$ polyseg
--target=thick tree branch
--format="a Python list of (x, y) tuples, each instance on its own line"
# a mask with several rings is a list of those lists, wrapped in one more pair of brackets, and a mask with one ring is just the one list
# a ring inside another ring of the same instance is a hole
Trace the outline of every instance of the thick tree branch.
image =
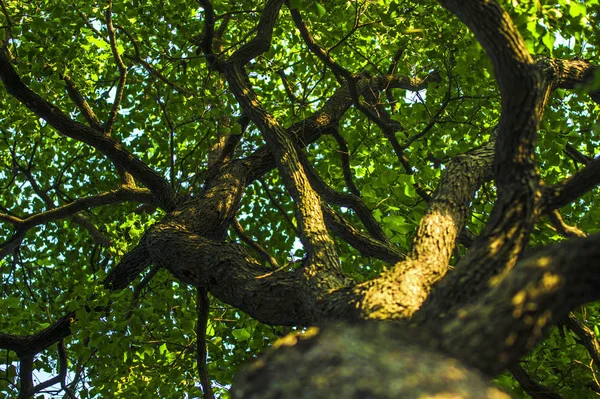
[(455, 398), (506, 399), (510, 398), (496, 388), (480, 373), (433, 349), (428, 341), (426, 331), (413, 329), (398, 323), (362, 323), (351, 324), (338, 323), (321, 327), (312, 327), (303, 335), (288, 335), (235, 379), (231, 393), (233, 399), (263, 399), (311, 397), (320, 399), (333, 397), (348, 398)]
[(6, 50), (3, 46), (0, 50), (0, 76), (8, 93), (17, 99), (39, 117), (45, 120), (58, 131), (64, 135), (87, 144), (98, 150), (105, 155), (118, 167), (122, 168), (130, 173), (152, 191), (160, 206), (167, 210), (171, 210), (174, 205), (174, 194), (168, 182), (145, 164), (124, 149), (121, 145), (111, 138), (93, 129), (71, 119), (55, 106), (48, 102), (28, 88), (21, 80), (12, 66)]
[[(384, 272), (376, 279), (359, 285), (354, 289), (360, 302), (357, 306), (366, 318), (388, 319), (408, 318), (419, 309), (430, 293), (433, 285), (446, 275), (449, 262), (460, 232), (465, 225), (469, 204), (472, 200), (476, 191), (487, 180), (491, 179), (491, 168), (495, 143), (493, 136), (486, 145), (457, 156), (447, 165), (447, 169), (421, 220), (410, 252), (405, 260), (396, 264), (393, 268)], [(379, 292), (388, 292), (387, 296), (382, 296)]]
[(600, 184), (600, 157), (590, 162), (587, 166), (570, 177), (552, 186), (543, 189), (542, 207), (543, 211), (548, 212), (566, 205), (572, 202), (581, 196), (594, 188)]
[(210, 376), (208, 372), (207, 359), (206, 329), (207, 329), (210, 311), (210, 302), (206, 288), (197, 288), (197, 314), (198, 314), (196, 326), (196, 352), (198, 373), (200, 378), (203, 394), (203, 399), (214, 399), (214, 394), (212, 388)]
[(24, 355), (20, 357), (19, 372), (19, 394), (17, 399), (30, 399), (33, 394), (34, 385), (33, 380), (33, 361), (34, 359), (32, 355)]
[[(543, 338), (550, 327), (562, 321), (574, 307), (599, 298), (600, 272), (597, 260), (600, 255), (600, 235), (595, 235), (588, 238), (578, 238), (540, 249), (517, 263), (510, 273), (500, 275), (490, 281), (491, 289), (480, 297), (458, 309), (453, 310), (440, 329), (441, 333), (440, 342), (444, 349), (458, 358), (491, 375), (495, 375), (516, 362), (524, 354)], [(487, 323), (490, 317), (494, 318), (494, 323)]]
[(230, 58), (228, 62), (232, 64), (243, 66), (256, 57), (265, 52), (270, 48), (273, 29), (277, 20), (280, 9), (283, 4), (283, 0), (268, 0), (263, 9), (257, 28), (257, 32), (254, 38), (237, 50), (235, 52)]
[(342, 273), (333, 241), (329, 235), (325, 226), (318, 196), (312, 188), (299, 158), (298, 149), (288, 133), (279, 124), (272, 115), (268, 114), (260, 105), (250, 85), (244, 66), (249, 60), (268, 50), (273, 30), (283, 0), (270, 0), (263, 11), (255, 38), (235, 52), (225, 64), (223, 70), (232, 91), (246, 116), (258, 126), (274, 157), (286, 187), (294, 200), (297, 217), (299, 222), (300, 238), (308, 254), (309, 264), (305, 270), (307, 278), (317, 278), (313, 284), (335, 286), (340, 284)]
[(534, 142), (539, 121), (554, 86), (551, 81), (545, 81), (527, 50), (524, 42), (509, 16), (496, 1), (475, 1), (441, 0), (442, 4), (458, 15), (473, 32), (491, 59), (502, 98), (501, 116), (498, 128), (494, 165), (498, 197), (486, 227), (478, 239), (474, 242), (466, 256), (461, 259), (451, 277), (443, 281), (431, 295), (422, 310), (422, 315), (431, 312), (430, 317), (436, 317), (446, 309), (485, 290), (487, 286), (484, 282), (502, 270), (511, 270), (527, 243), (532, 229), (540, 214), (540, 191), (539, 178), (534, 161)]
[(388, 263), (393, 264), (402, 260), (405, 256), (403, 253), (386, 240), (385, 242), (375, 239), (370, 235), (364, 233), (357, 229), (339, 214), (324, 204), (323, 209), (324, 219), (327, 226), (331, 231), (354, 248), (360, 252), (362, 256), (380, 259)]
[(323, 200), (331, 204), (350, 208), (354, 211), (369, 233), (373, 238), (384, 243), (389, 242), (381, 226), (374, 218), (370, 209), (365, 204), (361, 198), (355, 195), (341, 192), (337, 192), (327, 185), (316, 172), (303, 153), (300, 150), (298, 153), (300, 161), (313, 189), (320, 195)]
[(0, 348), (14, 351), (20, 359), (26, 356), (33, 356), (41, 352), (71, 334), (70, 325), (75, 314), (69, 313), (58, 320), (48, 327), (39, 332), (32, 335), (22, 336), (0, 333)]
[[(331, 134), (338, 129), (338, 124), (342, 117), (353, 104), (348, 85), (346, 84), (338, 89), (326, 102), (320, 110), (308, 118), (289, 127), (287, 131), (298, 146), (303, 147), (315, 141), (325, 134)], [(361, 77), (356, 84), (359, 95), (371, 90), (382, 90), (386, 88), (398, 88), (413, 91), (418, 91), (427, 87), (428, 83), (441, 81), (438, 73), (430, 73), (424, 78), (413, 78), (404, 76), (384, 75), (373, 77)], [(249, 168), (247, 179), (248, 184), (266, 173), (275, 167), (275, 161), (268, 146), (263, 146), (257, 150), (245, 160)]]
[[(444, 309), (456, 302), (462, 301), (475, 296), (485, 290), (486, 285), (481, 283), (490, 278), (504, 267), (510, 268), (518, 257), (509, 253), (503, 256), (498, 256), (499, 244), (513, 241), (516, 230), (511, 234), (503, 235), (499, 233), (501, 229), (494, 233), (493, 224), (489, 223), (476, 246), (470, 246), (475, 250), (470, 250), (466, 257), (462, 258), (455, 271), (450, 277), (442, 281), (428, 299), (419, 317), (430, 311), (436, 313), (435, 309)], [(536, 206), (536, 214), (549, 213), (553, 210), (565, 205), (574, 200), (597, 185), (600, 163), (592, 161), (590, 165), (578, 172), (570, 178), (550, 187), (542, 187), (541, 197)], [(559, 88), (571, 88), (584, 83), (591, 71), (597, 67), (585, 62), (557, 59), (553, 60), (542, 58), (536, 61), (537, 67), (543, 72), (545, 91), (544, 104), (548, 99), (552, 89)], [(504, 215), (515, 223), (519, 224), (519, 212), (509, 211), (507, 207), (497, 209), (496, 216), (492, 216), (492, 220), (498, 219), (502, 222)], [(509, 208), (512, 200), (517, 205), (519, 201), (516, 197), (507, 199)], [(509, 226), (505, 222), (504, 229)], [(573, 80), (582, 79), (577, 83)], [(505, 245), (503, 251), (508, 250)], [(501, 214), (506, 211), (506, 215)]]
[(567, 89), (578, 89), (580, 88), (585, 89), (595, 103), (600, 103), (600, 91), (589, 90), (588, 86), (592, 84), (599, 68), (586, 60), (572, 60), (552, 58), (541, 57), (536, 60), (536, 64), (541, 70), (545, 78), (560, 88)]

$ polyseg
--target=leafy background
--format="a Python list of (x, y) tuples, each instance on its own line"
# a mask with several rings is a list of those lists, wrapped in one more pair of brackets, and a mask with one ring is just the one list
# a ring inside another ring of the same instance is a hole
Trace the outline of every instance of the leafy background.
[[(112, 244), (106, 247), (72, 219), (58, 221), (30, 230), (16, 254), (0, 261), (2, 291), (0, 295), (0, 331), (18, 334), (37, 332), (72, 310), (77, 312), (72, 334), (66, 341), (72, 378), (78, 379), (78, 397), (200, 397), (195, 357), (196, 293), (162, 271), (152, 278), (135, 282), (140, 288), (109, 294), (100, 287), (108, 269), (137, 242), (145, 228), (162, 217), (158, 210), (133, 204), (105, 206), (82, 213)], [(414, 173), (404, 170), (378, 128), (353, 109), (340, 122), (340, 133), (347, 142), (355, 181), (366, 203), (393, 242), (406, 251), (426, 205), (412, 186), (414, 182), (430, 193), (436, 186), (447, 160), (487, 141), (499, 117), (499, 98), (491, 66), (480, 46), (464, 26), (434, 2), (375, 0), (329, 2), (290, 1), (301, 10), (319, 44), (339, 63), (355, 73), (376, 74), (391, 70), (399, 75), (422, 76), (437, 69), (443, 80), (418, 93), (394, 90), (393, 117), (406, 128), (397, 137), (402, 142), (423, 133), (406, 151)], [(210, 71), (197, 51), (204, 10), (195, 2), (179, 1), (113, 2), (119, 50), (128, 68), (127, 84), (113, 135), (164, 177), (180, 192), (200, 192), (209, 151), (219, 132), (236, 134), (239, 107), (218, 74)], [(104, 13), (107, 3), (70, 0), (40, 1), (2, 0), (4, 11), (0, 16), (2, 39), (11, 38), (11, 50), (18, 59), (18, 72), (26, 84), (78, 120), (86, 122), (66, 94), (63, 76), (68, 74), (102, 120), (110, 112), (119, 74), (109, 46)], [(87, 146), (60, 135), (0, 89), (0, 211), (23, 216), (38, 213), (78, 198), (117, 188), (119, 179), (108, 160)], [(302, 120), (323, 105), (339, 85), (333, 75), (308, 51), (285, 10), (275, 29), (272, 49), (247, 67), (261, 102), (285, 127)], [(598, 1), (535, 1), (503, 1), (533, 54), (596, 59), (600, 41), (598, 33)], [(545, 182), (556, 183), (581, 167), (563, 152), (568, 143), (592, 158), (598, 145), (597, 106), (579, 93), (556, 92), (542, 122), (538, 143), (538, 164)], [(238, 368), (289, 330), (267, 326), (213, 298), (207, 335), (209, 371), (219, 396), (224, 397)], [(304, 252), (297, 242), (292, 204), (277, 173), (272, 172), (247, 188), (238, 217), (246, 233), (291, 269)], [(537, 380), (568, 397), (587, 397), (600, 390), (596, 366), (571, 332), (559, 326), (522, 364)], [(230, 53), (250, 36), (263, 8), (263, 1), (214, 1), (219, 23), (230, 17), (222, 42), (223, 52)], [(321, 177), (337, 190), (345, 190), (338, 143), (326, 136), (306, 150)], [(589, 233), (600, 231), (597, 189), (561, 211), (566, 221)], [(342, 241), (336, 241), (345, 272), (362, 281), (383, 271), (383, 262), (364, 258)], [(475, 234), (484, 226), (495, 196), (493, 183), (487, 183), (474, 198), (468, 229)], [(0, 349), (0, 397), (15, 397), (18, 364), (13, 353)], [(35, 368), (42, 379), (57, 372), (57, 354), (54, 347), (36, 357)], [(546, 220), (536, 227), (531, 246), (545, 244), (563, 239)], [(236, 156), (244, 157), (263, 144), (259, 131), (251, 126)], [(597, 303), (581, 309), (580, 317), (599, 336), (600, 314)], [(509, 374), (501, 376), (497, 382), (517, 397), (527, 397)], [(0, 222), (0, 237), (11, 237), (11, 225)], [(111, 304), (111, 312), (93, 311)], [(228, 239), (240, 241), (233, 230)], [(466, 251), (460, 247), (455, 257)]]

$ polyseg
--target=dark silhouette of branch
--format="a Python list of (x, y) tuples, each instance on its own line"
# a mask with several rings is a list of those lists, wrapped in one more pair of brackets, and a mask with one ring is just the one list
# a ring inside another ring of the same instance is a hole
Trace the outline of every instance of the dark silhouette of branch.
[(198, 314), (196, 328), (196, 333), (197, 365), (203, 393), (203, 399), (214, 399), (214, 394), (212, 389), (210, 376), (208, 372), (207, 363), (207, 358), (206, 331), (208, 324), (210, 305), (210, 301), (206, 289), (202, 288), (197, 288), (197, 312)]
[(9, 93), (39, 117), (45, 120), (58, 131), (64, 135), (87, 144), (98, 150), (106, 156), (117, 166), (130, 173), (152, 191), (160, 205), (165, 209), (169, 210), (173, 208), (175, 196), (168, 182), (161, 176), (126, 150), (115, 140), (85, 125), (71, 119), (58, 108), (45, 100), (30, 89), (22, 82), (11, 64), (11, 59), (6, 47), (1, 47), (0, 52), (0, 77)]

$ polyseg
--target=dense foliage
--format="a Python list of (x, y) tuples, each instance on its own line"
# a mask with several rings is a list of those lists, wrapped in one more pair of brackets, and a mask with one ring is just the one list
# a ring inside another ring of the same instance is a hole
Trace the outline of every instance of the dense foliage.
[[(210, 385), (216, 397), (225, 398), (239, 368), (289, 332), (329, 320), (392, 319), (419, 329), (431, 348), (491, 377), (514, 397), (592, 397), (600, 394), (598, 378), (600, 310), (596, 304), (579, 306), (598, 297), (598, 237), (600, 216), (597, 167), (599, 80), (593, 63), (600, 48), (598, 0), (500, 1), (507, 15), (492, 1), (427, 2), (406, 0), (290, 1), (166, 1), (0, 0), (0, 216), (0, 397), (155, 397), (164, 398), (201, 397)], [(538, 302), (535, 273), (518, 272), (531, 263), (556, 265), (557, 289)], [(471, 310), (483, 312), (476, 330), (507, 344), (505, 349), (459, 335), (449, 320), (463, 314), (466, 333)], [(513, 273), (520, 293), (497, 297), (516, 309), (505, 314), (484, 296)], [(335, 379), (321, 369), (298, 368), (321, 376), (321, 392), (335, 392)], [(483, 270), (477, 277), (465, 271), (462, 287), (450, 278), (470, 268)], [(419, 310), (447, 271), (448, 282)], [(488, 357), (476, 358), (478, 346), (498, 349)], [(501, 18), (498, 27), (486, 20), (488, 14)], [(528, 316), (523, 326), (510, 320)], [(529, 76), (544, 76), (529, 86)], [(467, 342), (464, 347), (442, 342)], [(579, 273), (583, 282), (569, 279)]]

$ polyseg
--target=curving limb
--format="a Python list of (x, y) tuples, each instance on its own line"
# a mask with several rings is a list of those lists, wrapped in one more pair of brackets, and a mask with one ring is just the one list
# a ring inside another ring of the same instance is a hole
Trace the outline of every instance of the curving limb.
[(101, 152), (117, 166), (132, 174), (138, 180), (151, 190), (160, 206), (167, 210), (173, 209), (174, 204), (174, 192), (167, 181), (144, 163), (124, 149), (122, 145), (104, 134), (71, 119), (58, 108), (45, 100), (26, 86), (21, 80), (12, 65), (12, 60), (6, 48), (2, 47), (0, 51), (0, 77), (8, 93), (28, 108), (35, 114), (47, 122), (63, 135), (85, 143)]
[(71, 203), (56, 207), (43, 212), (26, 217), (19, 218), (12, 216), (0, 214), (0, 218), (12, 223), (15, 227), (15, 232), (11, 238), (0, 245), (0, 259), (13, 252), (20, 244), (24, 238), (28, 230), (40, 225), (53, 221), (75, 216), (79, 212), (100, 206), (119, 203), (129, 201), (136, 201), (148, 203), (155, 203), (155, 198), (149, 190), (126, 187), (109, 192), (93, 196), (81, 198), (76, 200)]
[(236, 51), (223, 66), (224, 74), (234, 95), (242, 108), (244, 113), (260, 130), (274, 156), (279, 170), (283, 177), (286, 187), (294, 200), (297, 217), (299, 221), (300, 238), (309, 256), (310, 266), (306, 268), (306, 277), (317, 278), (316, 284), (340, 285), (342, 274), (334, 244), (326, 229), (320, 206), (320, 199), (311, 186), (305, 170), (299, 160), (298, 150), (292, 139), (276, 120), (261, 107), (251, 86), (244, 67), (247, 62), (269, 49), (273, 28), (283, 1), (269, 1), (265, 6), (258, 27), (256, 37)]
[[(538, 250), (526, 258), (519, 261), (511, 271), (494, 279), (490, 290), (475, 302), (453, 310), (439, 329), (441, 335), (440, 341), (443, 348), (469, 364), (476, 365), (481, 370), (491, 375), (495, 375), (514, 363), (544, 337), (549, 328), (563, 320), (574, 307), (598, 298), (600, 282), (598, 264), (595, 260), (600, 254), (600, 235), (595, 235), (588, 238), (577, 238)], [(482, 325), (481, 321), (490, 317), (494, 317), (494, 323)]]

